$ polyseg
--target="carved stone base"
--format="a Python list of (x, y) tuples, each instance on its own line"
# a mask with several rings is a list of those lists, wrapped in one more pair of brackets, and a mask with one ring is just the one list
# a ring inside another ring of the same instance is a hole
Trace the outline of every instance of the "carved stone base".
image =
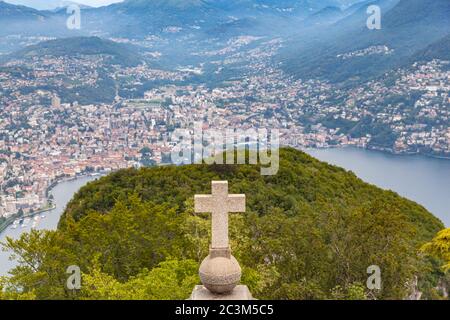
[(217, 294), (211, 293), (206, 287), (199, 285), (195, 287), (189, 300), (254, 300), (247, 286), (243, 285), (239, 285), (234, 288), (230, 293), (226, 294)]

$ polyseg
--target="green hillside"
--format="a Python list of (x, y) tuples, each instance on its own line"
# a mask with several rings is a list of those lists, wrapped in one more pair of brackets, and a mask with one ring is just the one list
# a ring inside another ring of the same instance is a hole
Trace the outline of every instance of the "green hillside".
[(428, 61), (433, 59), (450, 60), (450, 35), (445, 37), (428, 46), (428, 47), (414, 55), (412, 61)]
[(102, 55), (111, 56), (110, 63), (114, 64), (118, 64), (126, 66), (131, 66), (138, 65), (142, 60), (136, 50), (132, 50), (130, 46), (128, 46), (108, 40), (102, 39), (98, 37), (71, 37), (69, 38), (65, 38), (46, 41), (25, 48), (11, 55), (11, 58), (28, 58), (46, 56), (57, 56), (55, 57), (65, 56), (74, 57), (82, 55)]
[[(365, 81), (382, 76), (385, 72), (402, 66), (414, 58), (416, 54), (428, 49), (427, 55), (433, 55), (433, 50), (441, 50), (433, 46), (426, 48), (450, 34), (450, 1), (446, 0), (427, 1), (423, 0), (401, 0), (392, 8), (392, 1), (377, 0), (372, 2), (382, 8), (382, 25), (381, 30), (368, 30), (366, 26), (367, 6), (362, 6), (351, 15), (338, 22), (319, 35), (315, 34), (292, 38), (286, 46), (281, 50), (278, 58), (283, 64), (283, 68), (285, 72), (299, 78), (312, 77), (324, 78), (336, 83)], [(342, 60), (337, 55), (371, 47), (378, 45), (385, 45), (395, 50), (395, 54), (387, 55), (368, 55)]]
[[(256, 298), (289, 299), (349, 299), (378, 298), (382, 299), (403, 298), (409, 293), (407, 282), (417, 276), (425, 298), (434, 296), (433, 288), (444, 275), (438, 271), (437, 263), (426, 259), (418, 253), (421, 245), (430, 240), (444, 225), (422, 207), (389, 191), (385, 191), (363, 182), (350, 172), (321, 162), (299, 151), (282, 148), (279, 173), (273, 176), (261, 176), (258, 166), (244, 165), (199, 165), (122, 170), (90, 183), (79, 191), (68, 205), (57, 230), (53, 232), (33, 232), (16, 241), (9, 240), (8, 247), (16, 252), (22, 262), (9, 280), (5, 280), (4, 288), (22, 287), (27, 297), (45, 299), (63, 298), (106, 299), (186, 299), (197, 282), (198, 263), (208, 254), (210, 223), (210, 214), (194, 214), (193, 209), (193, 195), (211, 193), (211, 180), (228, 180), (231, 193), (245, 193), (247, 197), (247, 212), (243, 214), (232, 214), (230, 218), (231, 249), (243, 268), (243, 283), (247, 284)], [(83, 273), (82, 289), (78, 293), (64, 289), (67, 278), (65, 271), (69, 265), (79, 265)], [(371, 265), (378, 265), (382, 271), (382, 291), (370, 291), (366, 289), (367, 269)]]

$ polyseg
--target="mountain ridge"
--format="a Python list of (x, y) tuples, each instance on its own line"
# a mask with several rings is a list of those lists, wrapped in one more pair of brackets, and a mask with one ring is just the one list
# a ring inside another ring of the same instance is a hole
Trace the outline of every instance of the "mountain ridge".
[[(320, 41), (311, 42), (308, 46), (308, 40), (304, 41), (293, 42), (282, 53), (279, 58), (283, 62), (285, 71), (295, 76), (320, 77), (328, 76), (333, 82), (341, 82), (356, 76), (356, 81), (365, 80), (379, 76), (388, 70), (404, 65), (413, 55), (443, 37), (450, 34), (450, 1), (444, 0), (437, 0), (430, 4), (424, 0), (416, 0), (412, 1), (400, 0), (389, 10), (389, 5), (393, 1), (379, 1), (374, 3), (383, 3), (388, 9), (381, 17), (381, 30), (369, 30), (365, 24), (368, 16), (365, 11), (365, 7), (361, 7), (350, 16), (334, 24), (335, 29), (327, 36), (325, 31), (324, 38)], [(363, 49), (378, 45), (385, 45), (395, 50), (395, 55), (361, 57), (357, 59), (339, 60), (338, 55), (349, 52)], [(296, 57), (302, 56), (301, 61)]]
[(43, 56), (47, 55), (54, 56), (66, 56), (89, 55), (108, 55), (113, 57), (112, 63), (124, 65), (137, 65), (142, 61), (140, 55), (136, 52), (130, 49), (130, 46), (125, 46), (119, 43), (92, 36), (94, 37), (74, 37), (58, 39), (41, 42), (36, 45), (29, 46), (7, 57), (11, 59), (20, 58), (30, 58), (34, 56)]

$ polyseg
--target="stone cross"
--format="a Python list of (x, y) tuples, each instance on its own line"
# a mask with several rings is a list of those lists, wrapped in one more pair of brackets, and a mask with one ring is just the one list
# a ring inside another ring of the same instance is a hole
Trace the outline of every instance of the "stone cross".
[(211, 249), (229, 249), (228, 228), (228, 213), (241, 212), (245, 212), (245, 194), (228, 194), (228, 181), (212, 181), (212, 195), (195, 195), (195, 213), (205, 212), (212, 213), (212, 242)]

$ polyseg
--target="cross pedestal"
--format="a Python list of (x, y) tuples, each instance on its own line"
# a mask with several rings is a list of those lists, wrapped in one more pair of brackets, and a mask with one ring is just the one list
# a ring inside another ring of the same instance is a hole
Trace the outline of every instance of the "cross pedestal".
[(215, 294), (210, 291), (205, 287), (201, 285), (197, 285), (194, 289), (190, 298), (190, 300), (254, 300), (247, 286), (243, 285), (237, 285), (232, 291), (227, 294)]
[(236, 287), (241, 278), (241, 269), (236, 259), (232, 256), (229, 244), (228, 229), (228, 214), (231, 212), (245, 212), (245, 195), (241, 194), (228, 194), (228, 181), (212, 181), (212, 195), (195, 195), (195, 212), (210, 212), (212, 215), (212, 240), (209, 254), (203, 261), (199, 269), (199, 273), (203, 286), (197, 286), (192, 294), (191, 299), (207, 300), (228, 299), (244, 300), (251, 299), (251, 295), (246, 286), (240, 286)]

